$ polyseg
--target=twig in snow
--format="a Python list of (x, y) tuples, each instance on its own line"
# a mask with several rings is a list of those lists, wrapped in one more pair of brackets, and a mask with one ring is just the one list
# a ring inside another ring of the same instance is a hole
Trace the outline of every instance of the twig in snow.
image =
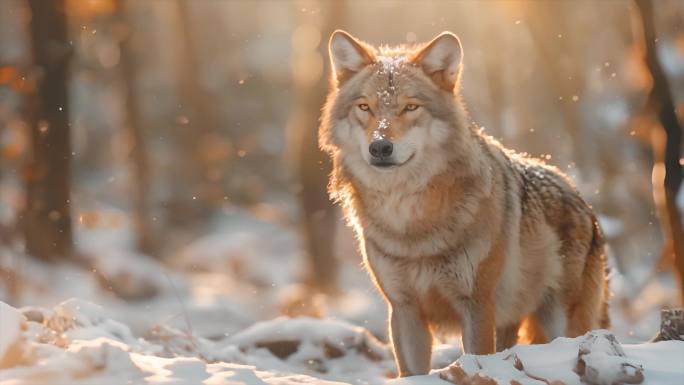
[(194, 350), (199, 354), (200, 354), (198, 347), (195, 340), (193, 330), (188, 313), (180, 296), (178, 291), (170, 277), (166, 271), (162, 271), (169, 283), (173, 291), (173, 292), (181, 307), (182, 314), (183, 314), (186, 325), (188, 337), (191, 344)]

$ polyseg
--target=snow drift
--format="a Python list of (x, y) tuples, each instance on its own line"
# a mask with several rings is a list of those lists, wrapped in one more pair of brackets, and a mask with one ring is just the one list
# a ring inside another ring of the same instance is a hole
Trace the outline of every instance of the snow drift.
[(256, 324), (222, 340), (212, 341), (159, 324), (143, 338), (135, 337), (128, 326), (106, 317), (103, 308), (86, 301), (71, 299), (51, 309), (39, 308), (16, 309), (0, 301), (0, 384), (247, 384), (376, 384), (389, 383), (395, 385), (460, 384), (619, 384), (625, 374), (646, 384), (678, 385), (684, 382), (684, 341), (668, 341), (623, 346), (607, 331), (596, 331), (579, 338), (559, 338), (546, 345), (523, 345), (489, 356), (463, 355), (448, 367), (434, 370), (430, 375), (395, 379), (396, 371), (390, 350), (363, 328), (340, 320), (282, 317)]

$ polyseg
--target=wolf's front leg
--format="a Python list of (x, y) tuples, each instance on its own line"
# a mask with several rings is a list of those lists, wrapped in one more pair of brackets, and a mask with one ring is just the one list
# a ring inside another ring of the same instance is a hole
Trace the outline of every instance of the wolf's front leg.
[(463, 320), (462, 333), (462, 341), (465, 353), (470, 354), (494, 354), (496, 349), (495, 307), (493, 301), (469, 301)]
[(478, 264), (476, 271), (474, 286), (471, 295), (464, 302), (463, 332), (462, 336), (464, 349), (467, 354), (492, 354), (496, 352), (496, 311), (495, 294), (504, 261), (504, 252), (506, 244), (506, 239), (501, 237), (493, 243), (487, 257)]
[(395, 357), (401, 377), (413, 375), (427, 374), (430, 370), (430, 366), (432, 342), (432, 336), (426, 323), (422, 318), (417, 304), (413, 303), (409, 304), (391, 304), (389, 309), (390, 313), (390, 331)]

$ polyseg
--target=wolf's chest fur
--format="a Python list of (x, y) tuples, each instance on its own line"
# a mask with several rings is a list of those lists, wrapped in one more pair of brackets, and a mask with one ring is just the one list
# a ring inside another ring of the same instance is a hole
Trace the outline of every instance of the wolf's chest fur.
[(372, 218), (372, 223), (383, 224), (385, 228), (386, 232), (398, 235), (405, 235), (410, 234), (418, 222), (426, 220), (426, 216), (429, 215), (425, 206), (426, 199), (423, 192), (414, 192), (408, 193), (401, 191), (391, 191), (386, 193), (375, 193), (365, 202), (367, 205), (367, 215)]
[(448, 173), (431, 178), (427, 185), (418, 188), (408, 185), (385, 191), (359, 190), (355, 204), (358, 220), (364, 229), (364, 236), (374, 242), (376, 246), (389, 255), (408, 258), (417, 258), (441, 255), (445, 255), (462, 246), (466, 227), (475, 220), (474, 214), (479, 211), (482, 200), (486, 196), (487, 188), (482, 182), (468, 185), (469, 179), (460, 180)]

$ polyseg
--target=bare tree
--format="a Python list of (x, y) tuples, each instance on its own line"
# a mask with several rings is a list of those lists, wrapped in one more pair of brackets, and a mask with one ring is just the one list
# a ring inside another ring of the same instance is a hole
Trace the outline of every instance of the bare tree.
[(25, 237), (27, 252), (32, 255), (45, 260), (57, 260), (69, 256), (72, 251), (72, 240), (70, 188), (70, 162), (71, 158), (69, 112), (67, 83), (69, 63), (72, 51), (67, 34), (67, 21), (64, 0), (30, 0), (29, 4), (32, 15), (30, 25), (33, 44), (33, 54), (38, 75), (37, 92), (30, 115), (31, 125), (32, 153), (25, 175), (26, 179), (27, 206), (25, 214)]
[(203, 161), (202, 140), (208, 133), (215, 129), (216, 123), (213, 111), (210, 107), (212, 103), (201, 86), (198, 78), (199, 66), (193, 40), (193, 33), (188, 6), (189, 2), (185, 0), (176, 0), (175, 5), (178, 18), (178, 53), (177, 60), (179, 91), (179, 99), (183, 115), (177, 122), (177, 135), (180, 151), (178, 167), (179, 176), (186, 187), (178, 184), (176, 189), (172, 192), (170, 218), (171, 224), (182, 225), (192, 223), (207, 214), (208, 209), (207, 204), (208, 197), (204, 194), (207, 190), (207, 174), (208, 170)]
[[(301, 221), (307, 261), (307, 270), (306, 277), (307, 283), (322, 291), (334, 291), (337, 285), (338, 262), (334, 254), (334, 240), (337, 216), (335, 208), (329, 200), (326, 188), (331, 167), (328, 156), (318, 149), (317, 131), (321, 109), (327, 89), (325, 75), (329, 69), (327, 65), (327, 39), (335, 28), (332, 22), (341, 23), (346, 6), (345, 2), (338, 1), (328, 3), (326, 20), (314, 31), (304, 29), (302, 33), (319, 33), (319, 47), (293, 47), (294, 66), (293, 71), (309, 71), (316, 67), (316, 60), (321, 59), (325, 64), (319, 78), (311, 80), (306, 76), (294, 76), (294, 97), (293, 108), (288, 124), (293, 137), (293, 147), (288, 150), (292, 156), (294, 170), (299, 183), (296, 190), (302, 212)], [(299, 13), (302, 19), (300, 26), (317, 26), (313, 17), (305, 13)]]
[[(676, 198), (683, 181), (683, 166), (679, 163), (682, 156), (682, 128), (676, 114), (674, 102), (670, 85), (657, 55), (656, 44), (654, 5), (652, 0), (636, 0), (637, 5), (641, 13), (646, 52), (646, 62), (653, 79), (653, 85), (647, 103), (647, 108), (657, 115), (666, 137), (664, 148), (655, 148), (654, 153), (660, 153), (665, 172), (662, 186), (654, 186), (654, 190), (661, 192), (666, 215), (661, 218), (675, 258), (675, 266), (680, 278), (680, 298), (684, 300), (684, 230), (682, 226), (682, 216), (676, 204)], [(658, 163), (653, 167), (659, 167)]]
[(121, 26), (120, 46), (121, 56), (121, 73), (124, 79), (125, 97), (126, 129), (133, 145), (131, 154), (133, 175), (133, 189), (134, 223), (138, 249), (144, 253), (150, 255), (158, 256), (158, 249), (151, 220), (149, 197), (150, 184), (149, 179), (149, 161), (147, 153), (147, 146), (144, 133), (142, 129), (142, 121), (137, 90), (136, 89), (137, 80), (133, 46), (132, 42), (133, 36), (133, 29), (127, 21), (126, 12), (127, 0), (115, 0), (117, 21)]

